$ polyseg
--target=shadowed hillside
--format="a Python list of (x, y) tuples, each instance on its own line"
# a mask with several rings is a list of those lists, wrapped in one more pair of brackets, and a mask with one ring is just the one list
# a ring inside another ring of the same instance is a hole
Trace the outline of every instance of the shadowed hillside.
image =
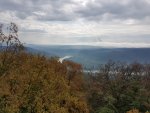
[[(141, 63), (149, 63), (150, 59), (150, 48), (104, 48), (96, 46), (85, 46), (73, 45), (55, 46), (37, 45), (28, 45), (26, 46), (34, 49), (39, 50), (39, 53), (43, 54), (46, 56), (60, 56), (58, 57), (73, 56), (68, 60), (71, 60), (78, 63), (82, 64), (83, 68), (84, 67), (90, 68), (94, 66), (97, 67), (101, 64), (104, 64), (108, 62), (108, 60), (112, 60), (117, 62), (118, 61), (124, 62), (131, 63), (135, 61), (137, 61)], [(32, 52), (34, 52), (33, 50)]]

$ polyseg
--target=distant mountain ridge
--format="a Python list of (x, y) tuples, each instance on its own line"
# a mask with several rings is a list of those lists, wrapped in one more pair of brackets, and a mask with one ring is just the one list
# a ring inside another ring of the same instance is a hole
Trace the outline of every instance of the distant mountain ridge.
[(50, 57), (51, 56), (60, 56), (58, 57), (72, 56), (72, 57), (68, 59), (71, 60), (81, 64), (85, 67), (90, 67), (97, 66), (104, 63), (108, 62), (108, 60), (118, 61), (130, 63), (136, 61), (140, 62), (141, 63), (150, 63), (150, 48), (105, 48), (93, 46), (79, 46), (75, 45), (71, 46), (72, 45), (56, 46), (50, 46), (32, 45), (28, 45), (29, 48), (32, 48), (32, 51), (36, 50), (45, 55)]

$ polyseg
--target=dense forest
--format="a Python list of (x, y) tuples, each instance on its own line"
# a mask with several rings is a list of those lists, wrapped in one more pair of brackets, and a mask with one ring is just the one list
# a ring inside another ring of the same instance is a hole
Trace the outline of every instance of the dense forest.
[(150, 107), (150, 64), (142, 64), (135, 62), (130, 64), (118, 62), (108, 61), (108, 63), (100, 66), (98, 72), (94, 73), (92, 71), (88, 73), (84, 73), (81, 65), (71, 61), (65, 61), (61, 63), (59, 62), (57, 57), (48, 58), (39, 54), (35, 54), (27, 53), (23, 45), (19, 40), (18, 35), (18, 28), (15, 23), (11, 23), (6, 34), (3, 31), (3, 25), (0, 25), (0, 90), (0, 113), (149, 113)]

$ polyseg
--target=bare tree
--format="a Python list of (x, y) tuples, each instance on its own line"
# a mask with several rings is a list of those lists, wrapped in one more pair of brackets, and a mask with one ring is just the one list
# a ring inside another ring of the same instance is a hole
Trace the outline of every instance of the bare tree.
[(7, 72), (7, 71), (11, 66), (11, 65), (13, 62), (13, 58), (20, 52), (24, 49), (23, 45), (20, 41), (18, 37), (18, 28), (16, 24), (14, 23), (10, 23), (10, 24), (7, 28), (7, 30), (6, 28), (7, 33), (4, 33), (4, 25), (2, 24), (0, 24), (0, 52), (1, 50), (0, 57), (1, 58), (0, 65), (0, 76), (1, 76)]

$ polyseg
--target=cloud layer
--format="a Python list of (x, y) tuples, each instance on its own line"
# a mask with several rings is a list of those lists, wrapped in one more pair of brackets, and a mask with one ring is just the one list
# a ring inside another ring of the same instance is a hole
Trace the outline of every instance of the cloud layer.
[[(8, 23), (11, 21), (15, 22), (19, 25), (20, 29), (20, 35), (22, 40), (27, 43), (44, 44), (69, 44), (76, 43), (85, 44), (83, 43), (90, 44), (97, 43), (96, 37), (100, 37), (103, 42), (110, 39), (113, 40), (107, 43), (117, 43), (118, 38), (121, 41), (118, 43), (132, 43), (133, 40), (137, 47), (136, 43), (141, 43), (137, 40), (142, 40), (142, 44), (150, 47), (149, 43), (150, 37), (150, 9), (149, 11), (150, 4), (150, 0), (119, 0), (121, 1), (115, 0), (0, 0), (0, 17), (1, 15), (0, 22), (3, 23)], [(97, 44), (102, 44), (101, 42)]]

